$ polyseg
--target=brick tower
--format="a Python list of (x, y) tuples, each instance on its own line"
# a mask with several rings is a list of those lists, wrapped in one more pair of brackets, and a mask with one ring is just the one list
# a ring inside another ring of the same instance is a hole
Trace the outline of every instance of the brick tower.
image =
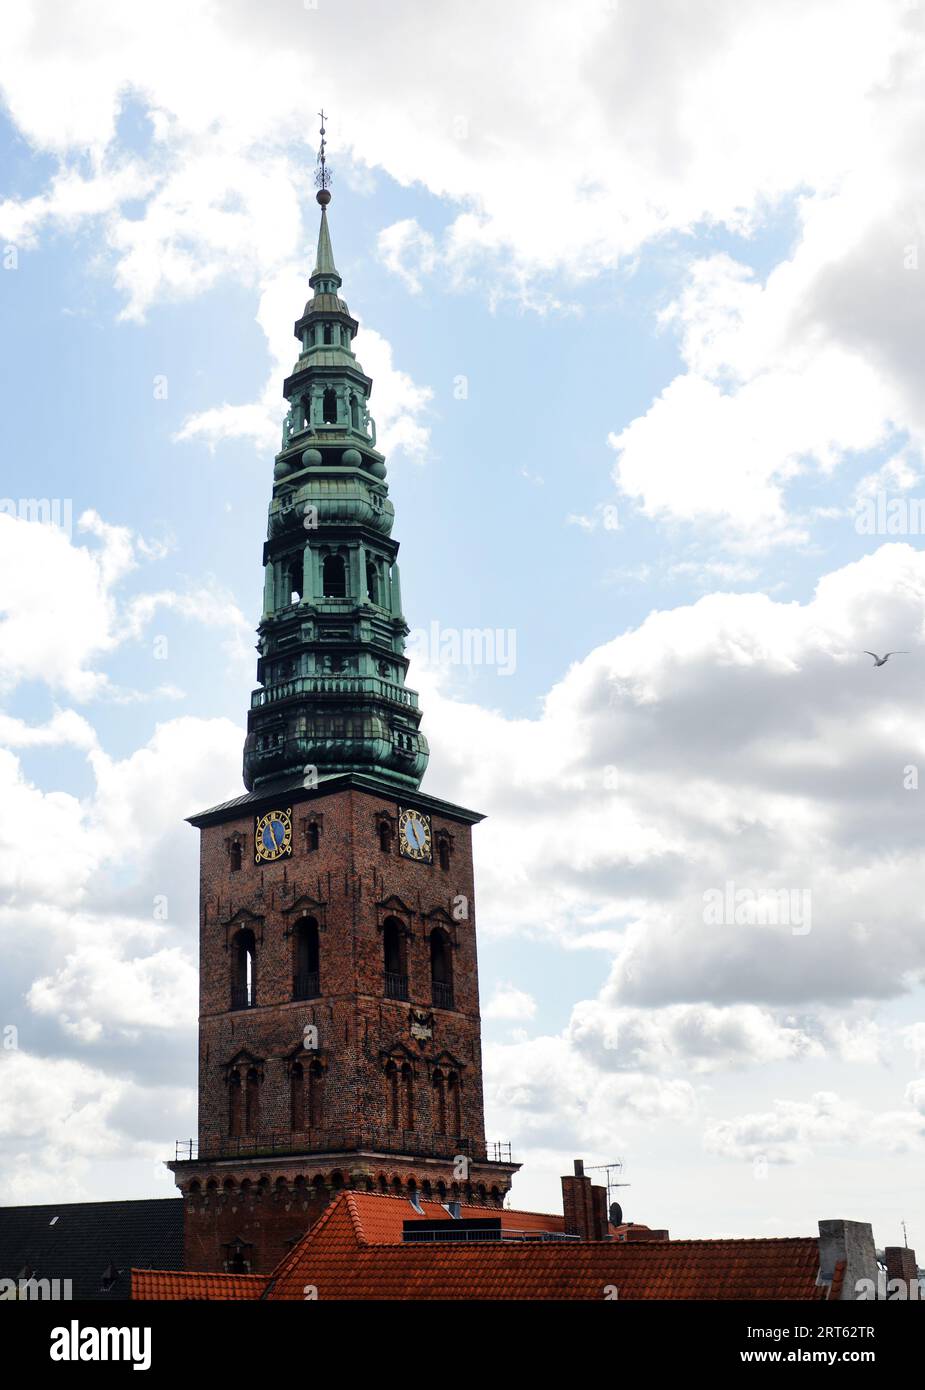
[(311, 297), (294, 328), (301, 352), (283, 391), (290, 405), (276, 462), (264, 563), (264, 610), (258, 630), (258, 688), (252, 696), (244, 754), (245, 795), (189, 818), (201, 831), (200, 936), (199, 1136), (170, 1165), (185, 1200), (186, 1266), (191, 1269), (269, 1271), (341, 1186), (500, 1205), (517, 1166), (485, 1144), (471, 834), (481, 815), (418, 791), (428, 758), (416, 693), (406, 687), (405, 636), (391, 505), (368, 403), (372, 387), (350, 347), (358, 326), (340, 296), (327, 219), (330, 198), (322, 132), (318, 199), (321, 217)]

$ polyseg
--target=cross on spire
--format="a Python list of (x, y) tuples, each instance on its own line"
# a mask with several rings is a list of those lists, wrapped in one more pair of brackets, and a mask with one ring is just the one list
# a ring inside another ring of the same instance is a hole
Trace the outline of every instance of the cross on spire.
[(318, 159), (318, 166), (315, 176), (315, 182), (320, 192), (329, 192), (332, 175), (326, 164), (326, 129), (325, 125), (326, 115), (323, 109), (318, 113), (321, 121), (320, 132), (320, 143)]

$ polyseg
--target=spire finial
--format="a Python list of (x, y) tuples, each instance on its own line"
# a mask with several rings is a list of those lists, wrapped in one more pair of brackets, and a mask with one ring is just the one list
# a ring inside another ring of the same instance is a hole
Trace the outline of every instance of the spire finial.
[(323, 109), (318, 113), (321, 121), (320, 132), (320, 143), (318, 159), (318, 167), (315, 174), (315, 180), (318, 190), (316, 198), (323, 209), (331, 200), (330, 184), (332, 179), (332, 172), (327, 168), (326, 159), (326, 130), (325, 126), (326, 114)]

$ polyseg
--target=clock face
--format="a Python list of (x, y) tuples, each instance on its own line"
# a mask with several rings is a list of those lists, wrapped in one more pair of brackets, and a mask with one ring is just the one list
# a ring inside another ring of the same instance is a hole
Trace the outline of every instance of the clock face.
[(273, 810), (255, 819), (255, 863), (272, 862), (292, 855), (292, 829), (291, 808), (284, 810)]
[(432, 842), (430, 818), (414, 810), (407, 809), (400, 812), (399, 821), (399, 848), (401, 855), (423, 862), (432, 862)]

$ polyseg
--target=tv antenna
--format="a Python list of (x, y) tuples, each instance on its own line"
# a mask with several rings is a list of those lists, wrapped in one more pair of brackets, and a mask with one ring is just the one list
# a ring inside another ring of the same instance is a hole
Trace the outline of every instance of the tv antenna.
[(585, 1171), (604, 1171), (606, 1175), (607, 1202), (609, 1208), (612, 1200), (611, 1193), (621, 1187), (629, 1187), (631, 1183), (620, 1181), (624, 1166), (623, 1160), (616, 1160), (612, 1162), (598, 1165), (586, 1165)]

